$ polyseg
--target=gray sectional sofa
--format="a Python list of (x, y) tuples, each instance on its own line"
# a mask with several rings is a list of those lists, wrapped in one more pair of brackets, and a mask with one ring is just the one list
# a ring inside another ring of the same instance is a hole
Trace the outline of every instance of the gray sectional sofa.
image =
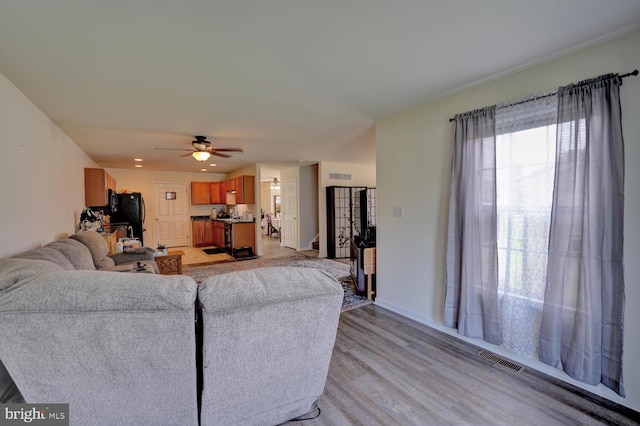
[[(313, 411), (323, 391), (336, 334), (343, 293), (341, 286), (333, 277), (316, 269), (279, 267), (258, 269), (209, 277), (200, 287), (190, 277), (158, 275), (148, 252), (109, 257), (106, 253), (106, 241), (94, 232), (87, 231), (10, 258), (0, 259), (0, 402), (69, 403), (71, 425), (198, 425), (275, 425)], [(145, 264), (144, 271), (136, 272), (138, 262)]]

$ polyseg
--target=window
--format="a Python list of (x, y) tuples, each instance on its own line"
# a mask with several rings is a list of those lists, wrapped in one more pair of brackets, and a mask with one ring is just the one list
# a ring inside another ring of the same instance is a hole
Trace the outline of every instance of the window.
[(554, 99), (543, 98), (500, 108), (496, 114), (496, 187), (498, 266), (499, 279), (498, 292), (501, 322), (502, 346), (515, 353), (528, 356), (538, 356), (538, 341), (546, 279), (548, 241), (554, 181), (556, 128), (555, 119)]

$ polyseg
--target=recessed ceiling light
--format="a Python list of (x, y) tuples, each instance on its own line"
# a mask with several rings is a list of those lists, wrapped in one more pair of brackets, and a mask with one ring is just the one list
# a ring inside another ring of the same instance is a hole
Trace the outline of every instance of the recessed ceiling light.
[(144, 160), (140, 158), (135, 158), (134, 161), (138, 162), (142, 162)]
[(141, 168), (144, 166), (140, 165), (135, 165), (136, 168)]
[(205, 172), (208, 170), (204, 168), (199, 170), (201, 170), (201, 171)]
[(217, 166), (218, 165), (213, 163), (211, 164), (209, 165), (213, 167)]

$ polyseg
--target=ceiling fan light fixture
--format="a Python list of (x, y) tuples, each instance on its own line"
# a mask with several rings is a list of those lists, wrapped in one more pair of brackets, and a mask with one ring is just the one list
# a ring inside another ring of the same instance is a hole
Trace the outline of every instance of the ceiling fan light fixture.
[(278, 190), (280, 189), (280, 181), (276, 178), (275, 177), (271, 183), (271, 189)]
[(209, 148), (210, 146), (210, 142), (206, 140), (206, 136), (195, 136), (196, 140), (192, 141), (192, 145), (195, 149), (199, 151), (203, 151)]
[(209, 152), (205, 151), (195, 151), (197, 152), (193, 152), (192, 155), (197, 161), (199, 161), (203, 162), (208, 160), (211, 155)]

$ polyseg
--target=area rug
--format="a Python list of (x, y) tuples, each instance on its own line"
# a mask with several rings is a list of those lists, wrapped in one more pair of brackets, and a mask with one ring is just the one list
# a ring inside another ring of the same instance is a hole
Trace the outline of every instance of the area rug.
[(265, 258), (261, 257), (240, 262), (231, 262), (202, 266), (185, 266), (183, 269), (183, 274), (191, 277), (197, 282), (201, 284), (207, 277), (224, 273), (269, 266), (284, 266), (307, 267), (315, 268), (323, 270), (335, 277), (342, 285), (344, 292), (344, 296), (342, 308), (342, 312), (372, 303), (372, 301), (355, 294), (355, 285), (350, 275), (350, 269), (348, 265), (331, 260), (320, 258), (313, 258), (302, 255), (293, 255), (274, 258)]

